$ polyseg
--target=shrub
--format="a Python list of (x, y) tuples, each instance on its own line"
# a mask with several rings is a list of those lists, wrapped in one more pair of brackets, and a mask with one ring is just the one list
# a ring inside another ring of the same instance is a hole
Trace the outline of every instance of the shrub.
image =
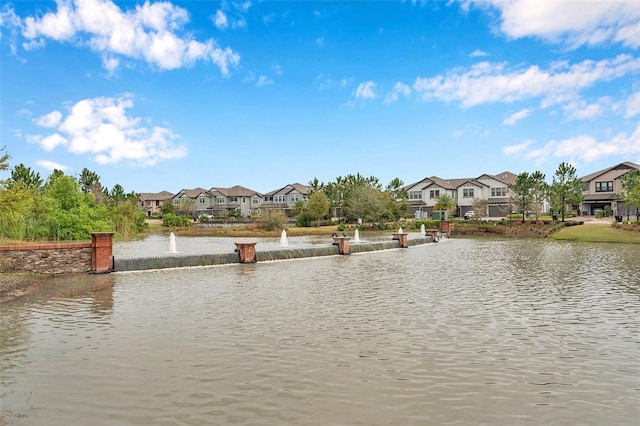
[(271, 231), (284, 228), (287, 221), (285, 216), (283, 212), (279, 210), (267, 209), (261, 216), (258, 222), (261, 228), (266, 230)]
[(191, 220), (189, 217), (181, 216), (177, 216), (172, 213), (168, 213), (163, 216), (163, 226), (170, 227), (185, 227), (191, 225)]

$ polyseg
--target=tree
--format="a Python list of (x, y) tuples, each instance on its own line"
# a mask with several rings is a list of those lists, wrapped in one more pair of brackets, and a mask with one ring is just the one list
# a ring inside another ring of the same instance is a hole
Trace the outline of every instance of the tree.
[(287, 221), (287, 220), (284, 214), (281, 210), (272, 208), (264, 209), (263, 208), (262, 213), (257, 221), (260, 227), (268, 231), (271, 231), (279, 229), (283, 229)]
[(117, 206), (121, 204), (126, 201), (127, 197), (127, 193), (126, 195), (124, 188), (119, 184), (116, 184), (109, 193), (108, 197), (110, 201), (114, 203)]
[(436, 202), (433, 208), (435, 210), (441, 210), (446, 211), (455, 210), (456, 206), (454, 198), (449, 194), (445, 192), (441, 194), (436, 197)]
[(617, 195), (625, 204), (627, 215), (627, 220), (629, 220), (630, 212), (630, 207), (635, 207), (637, 217), (640, 217), (640, 170), (632, 170), (621, 177), (621, 192)]
[(317, 225), (320, 226), (320, 219), (326, 216), (329, 212), (331, 204), (327, 196), (322, 192), (314, 192), (309, 195), (308, 200), (306, 204), (306, 210), (310, 216), (317, 219)]
[(11, 173), (11, 176), (9, 180), (9, 185), (10, 187), (20, 183), (23, 188), (30, 190), (36, 190), (42, 187), (43, 181), (38, 173), (33, 171), (28, 167), (21, 163), (20, 165), (15, 166)]
[(554, 175), (552, 184), (550, 190), (552, 197), (554, 209), (560, 211), (562, 222), (565, 222), (566, 203), (577, 204), (581, 203), (583, 199), (582, 190), (582, 183), (581, 179), (577, 177), (576, 170), (573, 166), (567, 163), (563, 162), (559, 166)]
[(487, 214), (488, 200), (482, 199), (477, 197), (473, 199), (471, 206), (473, 210), (474, 214), (474, 215), (478, 220), (482, 220), (486, 215)]
[(532, 195), (532, 190), (534, 182), (531, 175), (527, 172), (523, 172), (518, 175), (514, 184), (508, 186), (511, 191), (512, 191), (515, 205), (522, 213), (522, 221), (526, 220), (526, 213), (531, 209)]
[[(82, 192), (86, 193), (93, 192), (97, 184), (99, 184), (100, 180), (99, 176), (94, 172), (84, 167), (79, 177), (79, 181)], [(101, 191), (103, 189), (100, 187)]]
[(407, 189), (403, 187), (405, 183), (400, 179), (396, 177), (390, 181), (385, 190), (391, 195), (394, 200), (407, 200), (409, 196)]
[(162, 215), (168, 214), (169, 213), (174, 214), (176, 213), (174, 204), (173, 204), (172, 200), (168, 199), (164, 199), (166, 200), (163, 200), (159, 208), (160, 211)]
[(376, 222), (381, 220), (385, 205), (385, 201), (380, 190), (367, 185), (356, 185), (350, 190), (349, 195), (344, 204), (345, 214), (348, 219), (354, 221), (360, 218), (366, 222)]
[(549, 187), (545, 180), (545, 176), (541, 171), (536, 171), (530, 175), (532, 187), (531, 188), (531, 210), (534, 214), (536, 221), (541, 214), (542, 214), (543, 210), (544, 202), (547, 200), (549, 192)]

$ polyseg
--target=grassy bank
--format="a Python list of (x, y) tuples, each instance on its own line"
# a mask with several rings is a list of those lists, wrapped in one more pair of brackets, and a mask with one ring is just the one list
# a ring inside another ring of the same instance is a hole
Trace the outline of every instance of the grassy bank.
[(552, 235), (551, 238), (558, 241), (574, 241), (598, 243), (625, 243), (640, 244), (640, 232), (629, 230), (624, 230), (620, 227), (604, 225), (583, 225), (564, 228)]

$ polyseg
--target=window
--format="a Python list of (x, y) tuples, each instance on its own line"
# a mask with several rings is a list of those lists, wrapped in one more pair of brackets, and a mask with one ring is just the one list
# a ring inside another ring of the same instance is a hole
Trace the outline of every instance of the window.
[(430, 199), (434, 199), (440, 195), (440, 191), (438, 190), (430, 190)]
[(463, 189), (463, 198), (473, 198), (474, 196), (474, 189)]
[(588, 191), (589, 189), (589, 184), (588, 182), (584, 182), (582, 187), (582, 191)]
[(217, 197), (217, 203), (220, 204), (224, 204), (224, 197)]
[(229, 202), (238, 202), (238, 197), (229, 197)]
[(259, 198), (257, 197), (253, 197), (252, 202), (254, 204), (258, 204), (259, 202)]
[(205, 198), (203, 197), (199, 197), (199, 203), (201, 204), (205, 204)]
[(491, 188), (491, 196), (494, 197), (502, 197), (506, 196), (506, 187), (498, 187), (496, 188)]
[(158, 207), (160, 206), (160, 201), (158, 200), (155, 201), (155, 206)]
[(180, 199), (174, 199), (174, 205), (179, 205), (180, 203)]
[(595, 185), (595, 191), (598, 192), (612, 192), (613, 190), (613, 182), (611, 181), (607, 181), (605, 182), (596, 182)]
[(246, 203), (246, 197), (243, 197), (242, 199), (242, 203)]
[(422, 191), (410, 191), (409, 194), (409, 199), (422, 199)]

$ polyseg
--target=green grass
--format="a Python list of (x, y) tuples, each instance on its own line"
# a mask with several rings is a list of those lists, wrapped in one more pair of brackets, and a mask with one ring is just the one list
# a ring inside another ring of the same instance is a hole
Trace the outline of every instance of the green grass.
[(591, 225), (585, 224), (585, 225), (566, 227), (551, 236), (552, 239), (556, 240), (588, 242), (600, 242), (623, 243), (635, 243), (640, 244), (640, 232), (626, 231), (605, 225)]

